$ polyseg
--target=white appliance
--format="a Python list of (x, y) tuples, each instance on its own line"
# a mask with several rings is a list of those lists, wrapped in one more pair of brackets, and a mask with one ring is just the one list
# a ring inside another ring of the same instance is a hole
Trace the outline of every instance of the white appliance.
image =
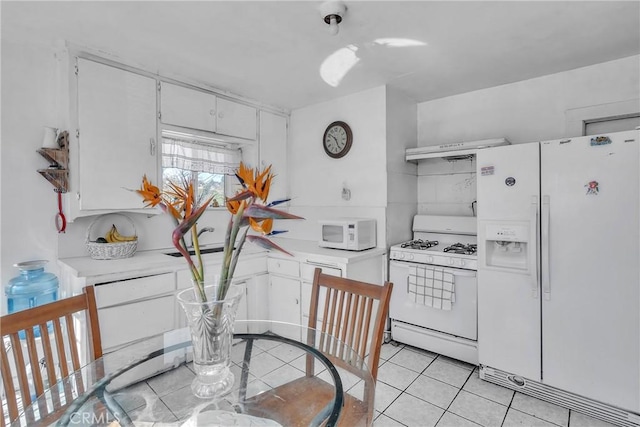
[(506, 145), (511, 143), (505, 138), (490, 139), (474, 141), (466, 141), (426, 146), (414, 148), (406, 149), (405, 156), (407, 161), (417, 160), (431, 158), (439, 158), (454, 159), (469, 158), (473, 156), (478, 150), (490, 147)]
[(478, 340), (481, 377), (621, 425), (640, 425), (640, 394), (640, 320), (639, 131), (630, 131), (611, 134), (506, 146), (479, 151), (477, 155), (478, 239)]
[(393, 340), (469, 362), (477, 364), (477, 344), (476, 217), (415, 215), (413, 222), (414, 240), (392, 246), (389, 253), (390, 262), (389, 271), (390, 280), (394, 285), (390, 303), (391, 334)]
[(321, 228), (321, 237), (319, 241), (319, 246), (330, 248), (359, 251), (369, 249), (376, 246), (376, 223), (375, 219), (361, 218), (336, 218), (338, 219), (322, 220), (319, 221)]

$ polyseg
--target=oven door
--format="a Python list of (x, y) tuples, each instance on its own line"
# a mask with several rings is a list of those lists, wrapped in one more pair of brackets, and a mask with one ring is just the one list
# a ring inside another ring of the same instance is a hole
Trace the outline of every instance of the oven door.
[(389, 313), (390, 318), (418, 326), (477, 341), (477, 288), (476, 271), (453, 268), (449, 268), (426, 265), (430, 267), (443, 268), (445, 272), (454, 274), (455, 298), (450, 310), (437, 309), (420, 303), (416, 303), (409, 292), (409, 275), (411, 265), (425, 267), (425, 265), (391, 260), (390, 265), (390, 280), (394, 285), (391, 297)]

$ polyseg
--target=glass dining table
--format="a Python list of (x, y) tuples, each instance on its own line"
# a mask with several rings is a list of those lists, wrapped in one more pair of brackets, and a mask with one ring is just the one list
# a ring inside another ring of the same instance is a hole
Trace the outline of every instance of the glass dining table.
[[(300, 325), (269, 321), (235, 321), (230, 367), (236, 380), (231, 392), (219, 398), (203, 399), (194, 396), (190, 387), (194, 374), (191, 359), (192, 347), (188, 328), (175, 329), (134, 343), (105, 354), (52, 386), (21, 413), (11, 426), (55, 425), (120, 426), (221, 426), (336, 425), (347, 410), (351, 419), (363, 420), (362, 425), (370, 424), (373, 416), (373, 396), (375, 383), (364, 361), (353, 350), (333, 337)], [(302, 385), (298, 393), (278, 394), (282, 386), (297, 382)], [(322, 405), (313, 404), (322, 399)], [(365, 403), (355, 405), (349, 402)]]

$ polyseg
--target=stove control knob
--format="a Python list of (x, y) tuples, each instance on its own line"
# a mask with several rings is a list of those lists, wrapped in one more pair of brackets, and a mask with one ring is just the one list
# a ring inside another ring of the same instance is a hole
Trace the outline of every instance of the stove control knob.
[(409, 254), (408, 257), (409, 260), (414, 260), (414, 256), (413, 254)]
[(449, 265), (453, 265), (455, 264), (455, 260), (452, 258), (450, 258), (449, 261)]
[(405, 255), (404, 253), (399, 253), (398, 256), (399, 259), (404, 259)]
[(461, 259), (459, 265), (460, 263), (461, 268), (462, 267), (466, 265), (465, 260)]
[(427, 262), (429, 263), (433, 263), (433, 257), (431, 256), (427, 256)]

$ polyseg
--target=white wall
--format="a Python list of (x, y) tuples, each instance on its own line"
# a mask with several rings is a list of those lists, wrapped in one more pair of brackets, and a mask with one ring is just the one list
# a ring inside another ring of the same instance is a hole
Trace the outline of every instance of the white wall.
[[(65, 234), (58, 234), (55, 225), (55, 215), (57, 211), (57, 197), (52, 185), (39, 175), (35, 170), (48, 167), (48, 162), (35, 151), (42, 146), (43, 125), (69, 130), (69, 89), (67, 84), (67, 58), (64, 48), (53, 43), (49, 45), (35, 45), (3, 39), (1, 49), (2, 126), (1, 133), (2, 152), (0, 177), (1, 181), (1, 212), (2, 220), (0, 227), (1, 242), (0, 273), (1, 278), (0, 313), (5, 313), (6, 307), (5, 288), (11, 278), (17, 276), (20, 272), (12, 265), (19, 262), (40, 259), (49, 260), (44, 270), (60, 276), (56, 259), (77, 256), (87, 256), (85, 241), (87, 232), (95, 217), (78, 218), (72, 223), (68, 223)], [(174, 226), (168, 215), (127, 214), (134, 222), (137, 234), (144, 237), (138, 241), (138, 250), (166, 248), (172, 249), (171, 232)], [(215, 232), (202, 235), (201, 244), (223, 242), (229, 215), (226, 209), (205, 212), (199, 223), (201, 227), (214, 226)], [(253, 150), (246, 150), (249, 157), (256, 158)], [(131, 182), (131, 188), (138, 188), (141, 182)]]
[(415, 163), (405, 161), (405, 150), (417, 146), (416, 102), (388, 86), (386, 104), (387, 125), (386, 142), (387, 192), (386, 237), (387, 244), (391, 245), (409, 240), (413, 237), (411, 227), (413, 217), (416, 213), (417, 199), (417, 167)]
[[(640, 97), (640, 56), (627, 58), (492, 88), (472, 92), (418, 104), (418, 146), (501, 137), (505, 137), (513, 143), (521, 143), (575, 136), (570, 119), (574, 119), (576, 109), (606, 104), (611, 105), (618, 103), (640, 107), (637, 101)], [(448, 162), (439, 159), (421, 161), (418, 170), (418, 209), (420, 213), (471, 215), (471, 203), (475, 198), (475, 163), (467, 161)]]
[[(295, 110), (291, 113), (289, 133), (288, 162), (291, 202), (291, 212), (304, 217), (306, 221), (289, 221), (278, 224), (278, 228), (285, 228), (290, 231), (286, 237), (315, 240), (319, 239), (318, 219), (346, 216), (371, 217), (377, 219), (378, 246), (384, 246), (385, 210), (387, 199), (386, 136), (386, 122), (385, 87), (379, 87), (352, 95)], [(348, 123), (353, 133), (353, 145), (348, 154), (341, 159), (333, 159), (326, 155), (322, 147), (322, 138), (327, 125), (338, 120)], [(351, 191), (351, 199), (347, 201), (340, 196), (344, 185)]]
[(58, 63), (51, 46), (32, 46), (16, 45), (3, 38), (2, 42), (1, 85), (2, 90), (1, 173), (2, 221), (0, 227), (2, 254), (0, 265), (2, 285), (2, 313), (6, 307), (4, 288), (11, 278), (18, 275), (19, 270), (11, 266), (17, 262), (39, 259), (50, 260), (45, 270), (57, 273), (57, 233), (54, 220), (57, 209), (57, 197), (52, 185), (37, 173), (37, 169), (49, 167), (49, 163), (35, 151), (42, 146), (43, 126), (62, 127), (66, 124), (59, 114), (61, 103), (59, 96), (60, 86), (57, 79)]

